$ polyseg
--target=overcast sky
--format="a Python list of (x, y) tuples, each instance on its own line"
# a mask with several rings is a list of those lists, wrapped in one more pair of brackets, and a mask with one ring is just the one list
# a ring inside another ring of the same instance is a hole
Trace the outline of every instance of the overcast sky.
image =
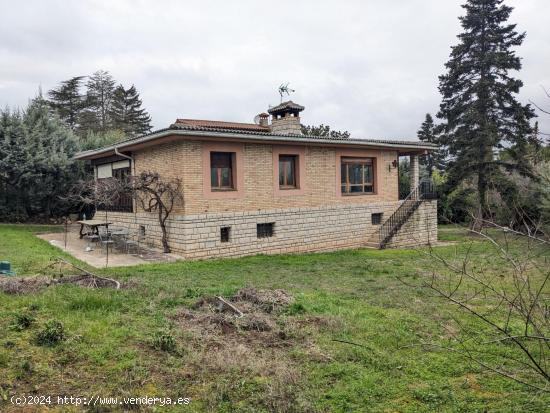
[[(116, 80), (127, 86), (135, 83), (156, 128), (166, 127), (178, 117), (250, 122), (256, 114), (279, 102), (277, 87), (287, 80), (295, 91), (291, 99), (305, 106), (301, 122), (308, 124), (326, 123), (337, 129), (348, 130), (357, 138), (395, 138), (414, 139), (426, 112), (436, 113), (440, 99), (437, 88), (438, 80), (460, 28), (457, 17), (462, 14), (461, 0), (257, 1), (121, 1), (25, 1), (0, 0), (0, 106), (25, 106), (41, 85), (44, 91), (73, 76), (90, 74), (99, 69), (109, 70)], [(529, 98), (550, 108), (550, 99), (545, 98), (540, 85), (550, 88), (550, 0), (507, 0), (515, 8), (511, 19), (528, 37), (518, 52), (525, 65), (519, 77), (526, 83), (519, 98), (526, 104)], [(540, 118), (541, 128), (550, 133), (550, 116)]]

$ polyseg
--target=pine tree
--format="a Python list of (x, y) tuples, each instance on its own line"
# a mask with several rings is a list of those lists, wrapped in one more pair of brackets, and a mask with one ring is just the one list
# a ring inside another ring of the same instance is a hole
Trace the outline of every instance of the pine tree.
[[(515, 99), (523, 83), (509, 75), (509, 71), (521, 70), (521, 61), (512, 48), (522, 45), (526, 33), (518, 34), (515, 25), (507, 23), (513, 8), (503, 4), (503, 0), (468, 0), (463, 7), (467, 14), (460, 19), (464, 32), (458, 36), (460, 43), (452, 48), (450, 59), (446, 64), (447, 73), (441, 76), (439, 88), (443, 98), (438, 115), (443, 121), (443, 142), (448, 148), (452, 161), (449, 167), (449, 183), (455, 187), (461, 182), (473, 178), (477, 184), (477, 202), (476, 221), (478, 225), (488, 216), (487, 194), (493, 184), (501, 174), (502, 168), (514, 169), (526, 174), (530, 173), (528, 165), (521, 159), (522, 149), (532, 137), (529, 120), (534, 116), (533, 108), (521, 104)], [(495, 158), (495, 152), (506, 146), (514, 146), (520, 149), (516, 153), (519, 157), (512, 162), (504, 162)]]
[(56, 109), (59, 116), (67, 125), (71, 130), (75, 131), (78, 126), (79, 116), (84, 104), (84, 97), (80, 91), (84, 77), (85, 76), (77, 76), (62, 82), (58, 87), (48, 91), (49, 102), (52, 107)]
[[(443, 171), (445, 168), (445, 163), (446, 154), (444, 148), (440, 147), (439, 149), (431, 151), (427, 154), (422, 156), (420, 159), (421, 165), (425, 165), (428, 176), (432, 176), (434, 170)], [(439, 144), (439, 141), (436, 130), (437, 129), (432, 116), (428, 113), (417, 134), (420, 141), (436, 144)]]
[(0, 219), (15, 221), (30, 219), (35, 220), (40, 217), (58, 216), (67, 212), (64, 203), (60, 198), (80, 176), (80, 166), (71, 159), (79, 149), (78, 140), (62, 121), (45, 100), (39, 96), (32, 100), (27, 109), (21, 113), (7, 110), (0, 112), (0, 164)]
[(350, 137), (350, 133), (347, 131), (339, 131), (333, 130), (327, 125), (322, 124), (318, 126), (310, 125), (301, 125), (302, 134), (305, 135), (313, 136), (330, 137), (336, 139), (347, 139)]
[(126, 135), (134, 136), (146, 133), (151, 130), (151, 118), (142, 106), (142, 102), (134, 85), (132, 85), (129, 89), (125, 89), (121, 84), (115, 89), (110, 114), (111, 122), (111, 126), (116, 129), (122, 130)]
[(97, 123), (97, 127), (91, 130), (104, 132), (110, 127), (110, 119), (109, 115), (111, 110), (112, 101), (115, 88), (115, 81), (108, 71), (100, 70), (88, 78), (87, 85), (86, 105), (90, 112), (84, 114), (89, 124), (93, 123), (93, 114)]

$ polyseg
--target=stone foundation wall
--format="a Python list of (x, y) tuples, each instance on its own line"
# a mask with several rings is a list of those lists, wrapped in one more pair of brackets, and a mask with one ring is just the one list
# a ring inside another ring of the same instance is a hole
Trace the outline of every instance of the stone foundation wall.
[(387, 245), (387, 248), (406, 248), (432, 244), (436, 242), (438, 237), (437, 228), (437, 200), (424, 201), (408, 220), (394, 236)]
[[(168, 224), (169, 242), (173, 252), (189, 259), (202, 259), (214, 257), (234, 257), (258, 254), (272, 254), (322, 251), (361, 247), (380, 226), (371, 224), (371, 213), (383, 213), (382, 222), (399, 206), (400, 202), (387, 202), (368, 205), (342, 205), (326, 207), (279, 209), (275, 210), (204, 214), (172, 217)], [(437, 239), (437, 210), (435, 201), (422, 205), (390, 243), (390, 247), (418, 246)], [(146, 241), (151, 245), (160, 247), (161, 232), (155, 215), (143, 213), (112, 213), (108, 216), (114, 226), (125, 226), (137, 231), (140, 226), (144, 226)], [(274, 223), (274, 233), (271, 238), (257, 238), (257, 226), (261, 223)], [(221, 227), (230, 227), (230, 235), (229, 242), (222, 242), (220, 238)]]

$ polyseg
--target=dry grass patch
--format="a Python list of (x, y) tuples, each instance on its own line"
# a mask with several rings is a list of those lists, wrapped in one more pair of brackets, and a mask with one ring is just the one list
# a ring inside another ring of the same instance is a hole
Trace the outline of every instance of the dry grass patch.
[(295, 301), (290, 294), (283, 290), (257, 290), (253, 288), (247, 288), (239, 291), (232, 297), (225, 299), (221, 297), (202, 297), (190, 308), (182, 308), (172, 317), (191, 337), (191, 347), (188, 377), (201, 378), (206, 381), (208, 377), (217, 376), (218, 380), (208, 389), (211, 395), (212, 408), (225, 400), (229, 402), (244, 392), (255, 397), (258, 407), (268, 411), (289, 412), (314, 412), (312, 406), (304, 396), (304, 378), (292, 358), (294, 349), (307, 354), (311, 351), (313, 358), (318, 359), (322, 357), (320, 350), (310, 340), (304, 329), (304, 320), (297, 321), (292, 317), (285, 314), (285, 309)]
[(0, 277), (0, 291), (10, 295), (21, 294), (30, 294), (38, 292), (48, 287), (65, 284), (71, 284), (86, 288), (117, 288), (117, 282), (120, 287), (125, 289), (135, 287), (136, 281), (122, 283), (111, 279), (94, 277), (85, 274), (83, 275), (67, 275), (56, 277), (43, 276), (27, 277)]

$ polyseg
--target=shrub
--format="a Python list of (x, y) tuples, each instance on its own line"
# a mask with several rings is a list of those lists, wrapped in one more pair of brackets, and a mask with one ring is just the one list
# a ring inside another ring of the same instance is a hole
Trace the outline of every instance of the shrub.
[(66, 339), (65, 329), (62, 323), (56, 320), (52, 320), (47, 322), (43, 329), (37, 334), (36, 339), (36, 344), (43, 346), (54, 346)]
[(28, 328), (32, 325), (35, 320), (34, 316), (29, 312), (22, 312), (24, 313), (19, 313), (15, 314), (13, 324), (12, 322), (11, 328), (14, 330), (18, 331), (22, 331)]
[(34, 367), (30, 360), (24, 360), (22, 363), (17, 366), (16, 378), (20, 380), (30, 376), (32, 375), (34, 371)]
[(171, 353), (176, 351), (177, 346), (176, 341), (174, 337), (171, 332), (167, 331), (158, 331), (153, 334), (151, 345), (154, 349)]

